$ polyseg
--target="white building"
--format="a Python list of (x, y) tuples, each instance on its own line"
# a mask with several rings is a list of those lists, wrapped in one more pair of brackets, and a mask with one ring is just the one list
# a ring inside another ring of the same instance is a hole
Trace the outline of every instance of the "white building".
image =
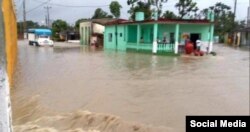
[(101, 46), (103, 45), (103, 36), (105, 28), (104, 24), (105, 25), (108, 22), (112, 21), (115, 19), (105, 18), (103, 19), (95, 19), (82, 21), (80, 24), (80, 36), (81, 44), (88, 45), (93, 44)]

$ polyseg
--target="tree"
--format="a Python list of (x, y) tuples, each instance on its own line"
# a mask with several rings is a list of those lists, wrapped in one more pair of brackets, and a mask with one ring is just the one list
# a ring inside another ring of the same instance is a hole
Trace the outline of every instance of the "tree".
[[(30, 21), (26, 21), (26, 23), (27, 29), (34, 28), (40, 28), (41, 26), (36, 22)], [(17, 26), (19, 34), (20, 33), (24, 32), (23, 31), (22, 26), (23, 28), (23, 22), (17, 22)]]
[(166, 10), (168, 11), (164, 11), (166, 12), (162, 15), (163, 18), (168, 19), (177, 19), (178, 18), (177, 15), (173, 14), (175, 13), (171, 11)]
[(120, 3), (116, 1), (112, 1), (110, 5), (109, 4), (110, 11), (113, 15), (115, 18), (119, 18), (120, 16), (120, 9), (123, 7), (119, 4)]
[(207, 15), (209, 10), (210, 9), (206, 8), (202, 10), (201, 10), (199, 14), (201, 18), (207, 18)]
[[(231, 10), (231, 7), (223, 3), (219, 2), (212, 6), (203, 10), (204, 14), (202, 15), (206, 15), (206, 13), (210, 10), (214, 12), (215, 18), (215, 34), (219, 36), (221, 37), (219, 38), (223, 38), (223, 37), (225, 33), (232, 32), (235, 28), (236, 25), (234, 21), (234, 14)], [(219, 40), (222, 41), (224, 40)]]
[[(127, 0), (127, 4), (131, 6), (129, 11), (127, 12), (130, 13), (131, 17), (129, 18), (134, 19), (135, 13), (135, 12), (140, 11), (144, 12), (145, 16), (145, 19), (151, 19), (152, 12), (155, 10), (158, 12), (158, 16), (161, 16), (162, 11), (163, 3), (165, 3), (169, 0), (144, 0), (144, 2), (141, 1), (143, 0)], [(154, 5), (155, 9), (151, 10), (152, 5), (153, 7)]]
[(52, 34), (53, 38), (58, 39), (59, 39), (59, 33), (67, 30), (69, 26), (68, 26), (67, 22), (60, 19), (57, 20), (52, 23), (52, 31), (53, 33)]
[(157, 13), (158, 11), (158, 16), (160, 16), (162, 12), (163, 3), (165, 3), (169, 0), (148, 0), (149, 4), (156, 7)]
[(196, 13), (198, 10), (197, 3), (192, 1), (193, 0), (179, 0), (178, 4), (177, 2), (175, 6), (178, 10), (179, 12), (179, 17), (181, 20), (184, 16), (188, 15), (191, 16), (192, 14), (190, 13)]
[(92, 18), (93, 19), (107, 18), (113, 18), (113, 16), (112, 15), (108, 15), (108, 13), (104, 11), (100, 8), (97, 8), (95, 11), (95, 12)]
[(151, 7), (151, 4), (147, 2), (145, 3), (146, 2), (142, 2), (138, 0), (128, 0), (127, 3), (127, 4), (131, 6), (129, 11), (128, 12), (130, 15), (130, 19), (135, 20), (135, 13), (138, 12), (144, 12), (145, 17), (146, 21), (147, 19), (151, 19), (152, 13), (152, 11), (150, 7)]
[[(38, 22), (30, 21), (26, 21), (26, 23), (27, 29), (36, 28), (45, 28), (43, 26), (39, 25), (39, 23)], [(23, 22), (17, 22), (17, 32), (20, 38), (24, 37), (23, 36), (24, 29), (23, 28)]]
[(246, 25), (246, 20), (240, 20), (242, 21), (237, 21), (235, 24), (235, 28), (240, 29), (245, 28), (247, 24)]
[(85, 18), (80, 18), (82, 19), (78, 19), (75, 23), (75, 28), (78, 32), (79, 31), (80, 25), (81, 22), (85, 20), (89, 20)]

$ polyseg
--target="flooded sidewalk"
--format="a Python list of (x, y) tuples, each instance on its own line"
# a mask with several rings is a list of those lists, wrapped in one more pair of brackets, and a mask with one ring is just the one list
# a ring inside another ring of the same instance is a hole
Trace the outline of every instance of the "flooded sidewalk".
[(165, 132), (169, 131), (178, 132), (185, 132), (185, 115), (249, 115), (249, 51), (235, 49), (221, 45), (215, 45), (213, 49), (217, 52), (217, 56), (208, 55), (203, 57), (191, 56), (157, 56), (153, 55), (118, 51), (105, 51), (88, 47), (81, 46), (73, 48), (37, 47), (30, 46), (24, 41), (19, 41), (18, 61), (16, 66), (14, 86), (11, 90), (14, 130), (18, 132), (28, 131), (47, 131), (51, 132), (58, 131), (78, 131), (131, 132), (135, 131), (142, 132)]

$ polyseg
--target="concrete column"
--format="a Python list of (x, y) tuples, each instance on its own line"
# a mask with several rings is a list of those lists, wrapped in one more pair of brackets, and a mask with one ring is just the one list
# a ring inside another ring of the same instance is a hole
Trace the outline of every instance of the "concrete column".
[(178, 54), (179, 38), (179, 33), (180, 25), (178, 24), (176, 24), (175, 33), (175, 47), (174, 49), (175, 51), (174, 50), (175, 54)]
[(209, 47), (208, 46), (209, 50), (208, 51), (209, 53), (213, 51), (213, 44), (214, 30), (214, 26), (215, 25), (211, 24), (210, 31), (210, 36), (209, 34), (210, 38)]
[(210, 40), (208, 50), (209, 53), (213, 51), (213, 46), (214, 32), (214, 13), (212, 10), (210, 13), (210, 20), (211, 24), (210, 29)]
[(81, 27), (83, 28), (82, 32), (83, 30), (82, 34), (83, 40), (83, 45), (85, 45), (86, 34), (86, 30), (85, 26)]
[[(5, 33), (5, 30), (3, 14), (2, 9), (0, 12), (0, 132), (10, 132), (12, 131), (11, 122), (11, 109), (10, 100), (9, 87), (7, 73), (7, 71), (6, 62), (7, 64), (6, 57)], [(2, 6), (2, 0), (0, 0), (0, 7), (2, 8), (3, 4)]]
[(141, 33), (140, 29), (141, 29), (140, 25), (138, 23), (137, 28), (137, 51), (139, 49), (140, 39)]
[(158, 31), (158, 24), (156, 23), (154, 24), (153, 33), (153, 53), (157, 53), (157, 49), (158, 45), (157, 41)]

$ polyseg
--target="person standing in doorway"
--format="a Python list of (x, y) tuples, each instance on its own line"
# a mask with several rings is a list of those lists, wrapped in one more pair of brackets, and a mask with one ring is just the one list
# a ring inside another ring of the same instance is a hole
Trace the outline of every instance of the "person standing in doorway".
[(199, 37), (196, 41), (196, 50), (199, 51), (200, 51), (201, 47), (201, 41)]

